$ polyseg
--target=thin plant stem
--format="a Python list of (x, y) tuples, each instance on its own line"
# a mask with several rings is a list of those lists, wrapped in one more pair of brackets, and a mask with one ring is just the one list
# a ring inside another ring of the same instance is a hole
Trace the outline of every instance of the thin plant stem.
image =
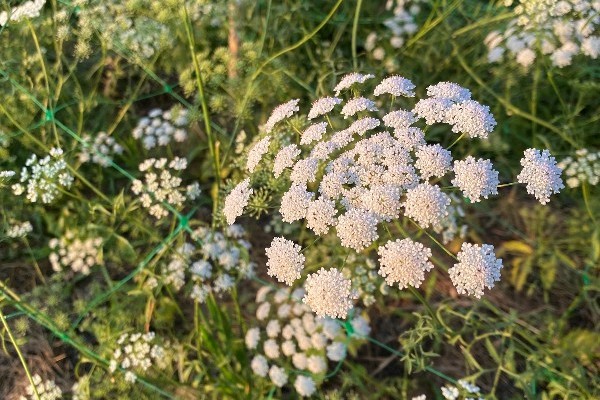
[(352, 28), (351, 44), (352, 48), (352, 55), (353, 67), (355, 71), (358, 69), (357, 48), (357, 32), (358, 24), (360, 17), (360, 12), (362, 4), (362, 0), (357, 0), (355, 11)]
[(20, 350), (20, 349), (13, 336), (11, 330), (6, 321), (3, 313), (0, 307), (0, 319), (4, 327), (15, 350), (24, 369), (26, 375), (32, 387), (37, 400), (40, 400), (40, 396), (38, 392), (37, 387), (34, 382), (26, 362)]

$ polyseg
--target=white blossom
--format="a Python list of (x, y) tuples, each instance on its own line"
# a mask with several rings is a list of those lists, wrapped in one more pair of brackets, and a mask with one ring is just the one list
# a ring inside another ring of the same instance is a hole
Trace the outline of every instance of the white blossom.
[(548, 150), (540, 151), (532, 148), (525, 150), (524, 156), (520, 161), (523, 168), (517, 178), (518, 182), (526, 185), (527, 193), (537, 198), (542, 205), (548, 203), (552, 194), (558, 193), (565, 187), (561, 178), (562, 170), (556, 164), (555, 158), (551, 156)]
[(403, 205), (405, 209), (405, 214), (416, 221), (423, 228), (438, 224), (444, 217), (448, 215), (448, 207), (451, 201), (448, 195), (444, 194), (438, 186), (425, 183), (419, 185), (414, 188), (408, 190), (406, 194), (406, 199)]
[(368, 74), (364, 75), (359, 73), (354, 72), (346, 75), (339, 82), (334, 89), (336, 96), (340, 96), (339, 95), (341, 91), (349, 88), (353, 85), (357, 83), (363, 83), (369, 79), (374, 78), (374, 75)]
[(247, 178), (242, 181), (229, 193), (224, 202), (223, 212), (229, 225), (233, 224), (237, 218), (243, 214), (243, 209), (247, 206), (249, 199), (253, 192), (253, 189), (249, 187), (251, 179)]
[(358, 97), (350, 100), (346, 103), (342, 109), (341, 113), (346, 120), (349, 117), (353, 116), (359, 112), (364, 111), (376, 111), (378, 110), (373, 101), (369, 99), (362, 97)]
[(249, 152), (247, 158), (247, 163), (246, 167), (249, 172), (253, 173), (256, 167), (260, 162), (264, 154), (267, 153), (269, 147), (271, 136), (266, 136), (254, 145), (254, 146)]
[(285, 119), (290, 117), (299, 110), (298, 104), (300, 99), (295, 99), (287, 102), (276, 107), (272, 112), (264, 127), (266, 133), (270, 133), (274, 128), (276, 124)]
[(325, 97), (317, 100), (313, 102), (312, 107), (308, 114), (308, 119), (310, 120), (322, 115), (326, 114), (332, 111), (334, 107), (342, 102), (341, 98), (333, 97)]
[(352, 208), (338, 218), (338, 223), (336, 227), (337, 235), (341, 242), (342, 246), (352, 248), (357, 251), (361, 251), (367, 247), (378, 238), (377, 227), (378, 221), (375, 215), (369, 211), (356, 208)]
[(495, 257), (493, 245), (475, 245), (468, 243), (463, 243), (460, 251), (457, 256), (458, 263), (448, 270), (449, 275), (459, 294), (465, 294), (480, 298), (483, 294), (485, 288), (490, 289), (494, 287), (494, 283), (500, 280), (500, 271), (502, 268), (502, 260)]
[(442, 147), (438, 144), (426, 145), (419, 147), (415, 153), (417, 158), (415, 162), (415, 167), (419, 169), (423, 180), (427, 181), (430, 177), (441, 177), (451, 169), (452, 157), (450, 152)]
[(415, 96), (414, 90), (415, 86), (411, 81), (403, 77), (397, 75), (388, 77), (382, 80), (380, 84), (375, 88), (374, 93), (375, 96), (379, 96), (383, 94), (390, 94), (394, 96), (398, 96), (413, 97)]
[(300, 274), (304, 267), (305, 257), (300, 253), (301, 247), (293, 242), (282, 237), (277, 237), (273, 239), (270, 247), (266, 249), (268, 271), (268, 275), (276, 277), (279, 282), (284, 282), (291, 286), (295, 280), (300, 278)]
[(497, 187), (499, 185), (498, 172), (494, 170), (491, 161), (482, 159), (476, 160), (473, 156), (469, 156), (463, 161), (458, 160), (454, 162), (454, 169), (455, 177), (451, 183), (462, 190), (464, 195), (472, 202), (479, 202), (482, 196), (487, 199), (489, 195), (494, 195), (498, 194)]
[(419, 288), (424, 279), (424, 273), (434, 268), (433, 265), (429, 260), (432, 254), (430, 249), (426, 248), (422, 243), (415, 242), (407, 238), (402, 240), (390, 241), (378, 249), (380, 265), (379, 274), (385, 278), (388, 285), (392, 286), (397, 282), (400, 290), (411, 286)]
[(317, 273), (309, 274), (305, 282), (305, 286), (306, 293), (303, 302), (309, 306), (318, 317), (329, 316), (333, 318), (346, 318), (348, 312), (352, 307), (352, 300), (356, 297), (351, 288), (351, 284), (350, 280), (344, 278), (343, 274), (336, 269), (326, 270), (322, 267)]

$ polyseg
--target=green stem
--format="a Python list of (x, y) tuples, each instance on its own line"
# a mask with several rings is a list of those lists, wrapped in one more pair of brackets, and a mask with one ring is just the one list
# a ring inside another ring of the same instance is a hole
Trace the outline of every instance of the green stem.
[(221, 183), (221, 167), (218, 155), (218, 147), (211, 128), (209, 112), (205, 94), (203, 81), (200, 66), (195, 51), (195, 42), (193, 28), (188, 13), (187, 8), (184, 4), (183, 8), (185, 20), (185, 25), (190, 53), (192, 57), (196, 78), (204, 121), (204, 125), (209, 144), (209, 151), (214, 165), (216, 181), (216, 188), (213, 192), (214, 197), (213, 202), (213, 212), (216, 212), (219, 201), (219, 191)]
[(6, 321), (3, 313), (0, 308), (0, 319), (6, 330), (10, 340), (14, 347), (16, 351), (20, 361), (22, 365), (33, 390), (37, 400), (41, 400), (38, 392), (37, 387), (34, 383), (33, 379), (29, 370), (26, 362), (22, 354), (18, 345), (15, 340), (9, 327)]
[(362, 4), (362, 0), (357, 0), (354, 17), (352, 29), (352, 35), (351, 39), (353, 67), (355, 71), (358, 69), (357, 50), (357, 42), (356, 44), (357, 37), (357, 33), (358, 23), (360, 16), (360, 12)]

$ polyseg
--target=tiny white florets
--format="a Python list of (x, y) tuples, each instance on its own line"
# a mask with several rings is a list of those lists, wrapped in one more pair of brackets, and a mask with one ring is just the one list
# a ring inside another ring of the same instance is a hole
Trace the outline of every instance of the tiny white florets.
[(488, 106), (482, 105), (478, 102), (474, 100), (469, 100), (453, 105), (446, 113), (446, 122), (452, 125), (452, 131), (456, 133), (463, 133), (472, 138), (478, 137), (484, 139), (492, 132), (497, 124)]
[(351, 289), (351, 281), (345, 278), (341, 272), (336, 269), (326, 270), (322, 267), (317, 273), (311, 274), (306, 278), (305, 287), (306, 293), (303, 300), (317, 316), (322, 317), (328, 316), (332, 318), (346, 318), (348, 311), (353, 308), (352, 301), (356, 296)]
[(524, 157), (520, 161), (523, 167), (521, 172), (517, 177), (518, 182), (526, 185), (527, 193), (534, 196), (543, 204), (548, 203), (552, 194), (559, 193), (564, 186), (561, 176), (562, 171), (556, 164), (555, 158), (551, 156), (548, 150), (527, 149), (524, 153)]
[(426, 248), (423, 244), (406, 239), (390, 241), (384, 245), (379, 247), (378, 251), (380, 264), (379, 274), (385, 278), (388, 285), (392, 286), (397, 283), (401, 290), (409, 286), (418, 288), (424, 280), (424, 273), (434, 268), (433, 265), (429, 260), (432, 254), (430, 249)]
[(390, 94), (394, 96), (414, 97), (415, 95), (414, 91), (415, 85), (409, 80), (403, 77), (399, 76), (391, 76), (382, 80), (380, 84), (375, 88), (374, 93), (375, 96), (379, 96), (383, 94)]
[(337, 235), (341, 242), (342, 246), (352, 248), (357, 251), (361, 251), (373, 243), (378, 237), (377, 228), (378, 220), (374, 213), (370, 211), (354, 208), (348, 211), (343, 215), (338, 218), (338, 223), (336, 227)]
[(374, 75), (370, 74), (362, 74), (354, 72), (346, 75), (339, 82), (334, 89), (336, 97), (337, 95), (338, 97), (341, 91), (349, 88), (356, 83), (363, 83), (369, 79), (374, 78)]
[(246, 178), (233, 189), (226, 198), (224, 203), (223, 212), (229, 225), (233, 224), (237, 218), (243, 214), (243, 209), (247, 206), (249, 199), (253, 192), (253, 190), (250, 186), (250, 179)]
[(450, 152), (442, 147), (438, 144), (426, 145), (419, 147), (415, 154), (417, 158), (415, 162), (415, 166), (420, 172), (423, 180), (427, 181), (430, 177), (441, 177), (447, 173), (451, 168), (452, 156)]
[(500, 280), (500, 271), (503, 267), (502, 260), (495, 257), (493, 245), (476, 245), (468, 243), (463, 243), (460, 251), (457, 256), (459, 262), (453, 267), (448, 270), (451, 279), (459, 294), (464, 294), (471, 295), (477, 298), (481, 297), (485, 288), (492, 289), (495, 282)]
[(469, 156), (464, 160), (458, 160), (454, 162), (454, 169), (455, 177), (452, 181), (452, 184), (458, 187), (469, 200), (473, 202), (479, 202), (482, 197), (487, 199), (489, 195), (494, 195), (498, 194), (497, 187), (499, 185), (498, 172), (494, 170), (491, 161), (482, 159), (476, 160), (473, 156)]
[(349, 117), (353, 116), (359, 112), (364, 111), (376, 111), (378, 110), (373, 101), (369, 99), (363, 97), (360, 97), (349, 100), (342, 109), (341, 113), (346, 120)]
[(322, 115), (326, 114), (332, 111), (334, 107), (342, 102), (341, 98), (333, 97), (324, 97), (313, 102), (312, 107), (308, 114), (308, 119), (310, 120)]
[(249, 172), (253, 173), (256, 167), (260, 162), (264, 154), (267, 153), (269, 147), (271, 136), (266, 136), (254, 145), (254, 146), (249, 152), (247, 158), (247, 162), (246, 167)]
[(266, 133), (270, 133), (274, 128), (276, 124), (283, 120), (292, 116), (295, 112), (299, 111), (298, 102), (299, 104), (299, 99), (294, 99), (280, 105), (275, 108), (264, 126)]
[(406, 199), (403, 205), (405, 209), (405, 214), (409, 217), (413, 219), (424, 228), (438, 224), (448, 215), (448, 207), (451, 201), (448, 195), (442, 192), (439, 186), (425, 183), (419, 185), (414, 188), (408, 190), (406, 194)]
[(279, 282), (283, 282), (291, 286), (295, 280), (301, 277), (301, 272), (304, 267), (305, 257), (300, 253), (301, 247), (293, 242), (282, 237), (277, 237), (273, 239), (270, 247), (266, 249), (268, 275), (276, 277)]

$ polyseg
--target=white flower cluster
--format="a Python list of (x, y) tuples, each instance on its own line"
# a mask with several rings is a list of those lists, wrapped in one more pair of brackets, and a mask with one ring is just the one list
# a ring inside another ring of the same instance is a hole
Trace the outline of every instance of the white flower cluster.
[(136, 373), (144, 372), (149, 369), (152, 365), (156, 365), (160, 369), (165, 369), (167, 362), (165, 348), (157, 343), (154, 332), (149, 332), (144, 334), (140, 333), (131, 334), (125, 333), (121, 335), (117, 342), (120, 347), (116, 348), (113, 353), (109, 365), (109, 370), (112, 374), (119, 368), (125, 370), (125, 380), (130, 383), (134, 383), (137, 379)]
[(159, 51), (167, 48), (173, 41), (174, 36), (167, 26), (160, 23), (155, 20), (139, 14), (132, 13), (127, 4), (119, 1), (91, 0), (79, 0), (80, 3), (85, 5), (78, 11), (76, 33), (79, 39), (75, 49), (78, 56), (85, 58), (91, 54), (90, 42), (91, 36), (96, 33), (100, 34), (104, 43), (109, 49), (113, 49), (128, 56), (149, 59)]
[(46, 2), (46, 0), (29, 0), (17, 6), (11, 8), (9, 12), (5, 11), (0, 12), (0, 26), (5, 26), (9, 21), (16, 22), (26, 19), (34, 18), (39, 16), (42, 9)]
[(79, 238), (73, 231), (67, 231), (60, 239), (54, 238), (49, 241), (49, 246), (52, 251), (48, 257), (54, 271), (59, 272), (66, 268), (71, 270), (76, 273), (80, 273), (84, 275), (88, 275), (93, 267), (101, 264), (101, 251), (103, 240), (101, 237), (91, 237), (84, 239)]
[(564, 171), (566, 176), (566, 183), (568, 187), (573, 188), (580, 186), (582, 183), (587, 182), (593, 186), (597, 185), (600, 181), (600, 151), (596, 152), (590, 152), (587, 148), (576, 150), (574, 157), (569, 156), (562, 160), (557, 165), (557, 167)]
[(447, 400), (458, 400), (462, 393), (464, 400), (483, 400), (483, 397), (481, 395), (481, 389), (477, 385), (469, 383), (469, 382), (463, 379), (459, 379), (457, 382), (458, 386), (446, 385), (441, 388), (442, 396)]
[[(442, 123), (450, 125), (452, 131), (469, 138), (487, 138), (497, 124), (488, 107), (472, 99), (470, 91), (455, 83), (441, 82), (427, 88), (427, 98), (418, 100), (412, 110), (391, 110), (378, 119), (383, 108), (359, 92), (373, 76), (353, 73), (342, 78), (334, 90), (339, 97), (343, 91), (351, 91), (350, 99), (343, 104), (329, 97), (314, 102), (309, 114), (313, 119), (323, 114), (325, 121), (312, 122), (304, 132), (310, 136), (310, 140), (281, 144), (279, 150), (272, 147), (268, 150), (277, 152), (273, 163), (263, 158), (264, 148), (253, 163), (252, 171), (273, 172), (276, 178), (290, 180), (289, 189), (282, 194), (279, 211), (284, 222), (303, 221), (316, 235), (323, 236), (334, 228), (341, 245), (359, 252), (367, 250), (379, 239), (379, 226), (403, 216), (409, 218), (424, 229), (431, 228), (442, 235), (445, 243), (464, 231), (458, 227), (457, 218), (463, 214), (461, 206), (464, 200), (444, 193), (442, 182), (451, 181), (446, 175), (454, 173), (453, 182), (472, 203), (497, 193), (498, 175), (490, 161), (471, 157), (453, 162), (452, 153), (438, 144), (426, 144), (424, 129), (427, 125)], [(344, 317), (351, 306), (351, 283), (335, 270), (322, 271), (309, 275), (306, 282), (307, 302), (316, 313), (335, 317)], [(253, 192), (252, 175), (244, 180), (226, 197), (224, 213), (229, 224), (241, 215)], [(399, 101), (414, 97), (414, 83), (400, 76), (390, 76), (375, 86), (374, 96), (397, 96)], [(287, 262), (277, 261), (269, 272), (288, 284), (298, 277), (302, 263), (292, 257), (291, 249), (284, 250), (279, 248), (280, 254), (270, 249), (270, 259), (287, 258)], [(531, 169), (532, 173), (522, 173), (523, 180), (540, 195), (544, 179), (556, 182), (552, 168)], [(402, 286), (419, 284), (423, 279), (416, 269), (404, 276), (384, 271), (386, 275)], [(286, 113), (277, 112), (277, 122), (297, 108), (295, 101), (293, 110), (285, 103)], [(333, 118), (333, 109), (341, 104), (341, 117)], [(279, 138), (290, 130), (281, 130), (273, 144), (283, 143)], [(430, 269), (428, 264), (420, 263), (421, 273)], [(267, 135), (260, 140), (266, 142), (275, 136)]]
[(508, 24), (504, 31), (494, 31), (489, 34), (484, 41), (488, 49), (488, 61), (492, 63), (502, 61), (505, 55), (515, 59), (517, 63), (527, 69), (534, 63), (540, 52), (544, 56), (549, 56), (554, 66), (561, 68), (572, 64), (574, 57), (580, 54), (595, 59), (600, 55), (600, 37), (597, 30), (600, 25), (600, 5), (599, 1), (579, 0), (519, 0), (517, 5), (514, 9), (515, 16)]
[(250, 248), (250, 243), (244, 239), (246, 233), (240, 225), (231, 225), (223, 232), (216, 232), (204, 227), (197, 228), (191, 235), (191, 239), (202, 245), (198, 246), (191, 243), (185, 243), (174, 251), (168, 263), (162, 266), (161, 276), (164, 283), (179, 291), (187, 282), (191, 282), (190, 297), (200, 303), (204, 302), (207, 296), (212, 293), (222, 293), (230, 291), (238, 279), (252, 277), (254, 273), (254, 264), (248, 261), (248, 252)]
[(36, 373), (32, 378), (34, 386), (31, 385), (31, 384), (26, 387), (26, 396), (20, 396), (18, 400), (57, 400), (62, 398), (62, 390), (56, 384), (53, 380), (43, 381), (41, 377)]
[(465, 294), (480, 298), (483, 294), (485, 288), (492, 289), (495, 283), (500, 280), (500, 271), (503, 267), (502, 260), (495, 257), (493, 246), (485, 244), (481, 245), (476, 245), (468, 243), (462, 243), (461, 250), (457, 255), (458, 263), (448, 270), (448, 273), (459, 294)]
[(84, 135), (83, 138), (90, 146), (84, 146), (79, 155), (79, 159), (81, 163), (92, 162), (105, 167), (109, 166), (113, 160), (113, 156), (117, 154), (119, 155), (123, 153), (123, 147), (117, 143), (114, 137), (110, 136), (105, 132), (98, 132), (93, 139), (88, 135)]
[(10, 238), (19, 238), (26, 237), (28, 233), (33, 232), (33, 228), (29, 220), (21, 223), (15, 222), (8, 228), (6, 232), (6, 236)]
[(517, 177), (518, 182), (526, 185), (527, 193), (537, 198), (541, 204), (545, 204), (549, 202), (550, 195), (558, 193), (564, 186), (561, 176), (562, 171), (556, 164), (555, 158), (551, 156), (548, 150), (527, 149), (524, 153), (524, 157), (521, 160), (522, 169), (520, 173)]
[(16, 195), (21, 195), (26, 192), (26, 198), (31, 202), (36, 202), (40, 199), (42, 203), (49, 204), (59, 195), (61, 188), (69, 189), (73, 182), (73, 177), (68, 171), (67, 165), (63, 157), (63, 149), (53, 148), (46, 157), (40, 159), (33, 153), (26, 162), (26, 166), (22, 168), (20, 176), (20, 182), (12, 186), (13, 193)]
[(291, 286), (295, 280), (299, 278), (304, 267), (305, 257), (300, 253), (301, 249), (299, 245), (282, 237), (277, 237), (273, 239), (270, 247), (266, 249), (268, 275), (276, 277), (279, 282), (284, 282), (288, 285)]
[(307, 306), (299, 302), (305, 292), (301, 289), (287, 289), (273, 290), (268, 286), (263, 286), (257, 291), (256, 302), (258, 306), (256, 313), (257, 325), (247, 330), (245, 341), (247, 348), (254, 353), (251, 363), (251, 367), (255, 375), (262, 377), (268, 377), (275, 386), (282, 387), (292, 380), (290, 370), (295, 370), (294, 388), (301, 397), (308, 397), (313, 394), (326, 375), (329, 361), (340, 362), (345, 359), (347, 347), (352, 341), (368, 335), (370, 331), (367, 321), (359, 315), (349, 322), (357, 336), (348, 336), (340, 323), (332, 319), (315, 317)]
[(391, 241), (379, 247), (378, 252), (380, 259), (380, 265), (379, 274), (385, 278), (388, 285), (392, 286), (397, 283), (401, 290), (410, 286), (417, 288), (422, 284), (426, 272), (433, 269), (433, 265), (429, 260), (432, 254), (430, 249), (426, 248), (423, 244), (407, 239)]
[[(370, 32), (367, 37), (364, 44), (365, 48), (370, 54), (372, 58), (378, 61), (384, 61), (386, 58), (386, 48), (388, 43), (394, 49), (400, 48), (405, 44), (406, 40), (413, 36), (419, 29), (417, 18), (423, 10), (422, 5), (428, 2), (428, 0), (388, 0), (385, 7), (387, 16), (383, 24), (387, 30), (382, 29)], [(390, 52), (388, 62), (385, 63), (389, 71), (393, 57), (395, 52)]]
[(133, 193), (140, 196), (140, 200), (143, 207), (149, 209), (149, 213), (157, 219), (160, 219), (169, 215), (168, 206), (172, 207), (176, 209), (183, 205), (186, 200), (195, 200), (200, 194), (200, 188), (198, 183), (191, 184), (186, 187), (182, 187), (182, 179), (178, 176), (179, 172), (187, 169), (187, 159), (176, 157), (169, 162), (166, 158), (155, 159), (151, 158), (146, 160), (139, 165), (139, 170), (144, 173), (144, 181), (137, 179), (133, 181), (132, 188)]
[(183, 109), (173, 109), (166, 111), (157, 108), (151, 110), (146, 117), (141, 118), (132, 132), (132, 136), (136, 139), (141, 139), (144, 147), (149, 150), (157, 146), (166, 146), (173, 140), (177, 142), (184, 142), (187, 138), (187, 133), (186, 128), (188, 124), (187, 110)]

